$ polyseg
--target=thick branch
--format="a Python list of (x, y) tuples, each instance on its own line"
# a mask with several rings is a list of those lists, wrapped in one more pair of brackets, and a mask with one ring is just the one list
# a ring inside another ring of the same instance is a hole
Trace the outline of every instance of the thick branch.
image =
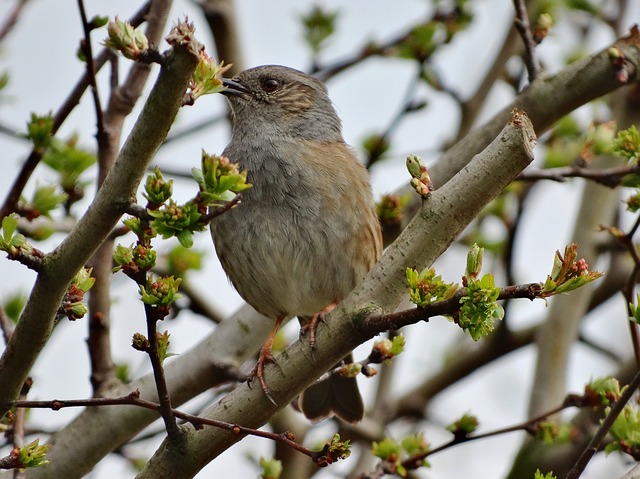
[[(151, 422), (156, 416), (134, 411), (130, 408), (103, 408), (99, 410), (89, 409), (80, 414), (78, 418), (57, 434), (49, 452), (50, 464), (45, 468), (29, 471), (30, 477), (67, 477), (71, 471), (86, 473), (101, 459), (112, 450), (130, 438)], [(236, 316), (228, 319), (194, 350), (175, 358), (167, 367), (168, 380), (173, 403), (177, 405), (207, 389), (215, 381), (211, 379), (211, 371), (216, 360), (233, 357), (242, 362), (263, 343), (271, 323), (258, 317), (239, 321)], [(613, 70), (605, 53), (601, 53), (567, 67), (567, 71), (545, 79), (535, 81), (545, 87), (529, 88), (522, 94), (526, 100), (516, 99), (517, 103), (528, 107), (533, 104), (533, 123), (540, 133), (547, 129), (570, 110), (619, 87), (619, 83), (612, 79)], [(435, 165), (429, 169), (436, 185), (444, 184), (497, 134), (496, 125), (504, 126), (506, 110), (498, 114), (486, 127), (490, 131), (485, 134), (480, 129), (472, 133), (468, 140), (459, 143)], [(632, 46), (623, 46), (627, 61), (634, 65), (640, 64), (640, 48)], [(148, 375), (143, 380), (149, 397), (154, 397), (154, 388)], [(545, 100), (547, 91), (556, 89), (558, 93), (551, 102)], [(571, 78), (577, 75), (581, 77), (579, 89), (573, 89)], [(93, 440), (88, 432), (100, 428), (101, 436)], [(133, 387), (140, 388), (145, 398), (144, 389), (136, 382)], [(253, 310), (246, 306), (240, 311), (245, 313)], [(69, 460), (69, 453), (72, 449), (74, 461)], [(255, 404), (247, 404), (251, 408), (256, 408)], [(324, 327), (320, 325), (319, 331), (325, 331)], [(232, 332), (226, 328), (236, 327)], [(421, 203), (416, 199), (417, 207)], [(450, 167), (449, 162), (456, 163)]]
[[(446, 152), (429, 170), (432, 179), (436, 188), (444, 184), (466, 165), (474, 155), (481, 151), (493, 140), (507, 120), (513, 108), (526, 111), (538, 136), (554, 124), (553, 123), (578, 107), (619, 88), (625, 84), (618, 79), (617, 74), (618, 69), (613, 63), (607, 49), (599, 53), (575, 62), (560, 72), (552, 76), (541, 76), (524, 91), (518, 97), (483, 126), (475, 129)], [(630, 73), (628, 84), (637, 79), (640, 68), (640, 32), (634, 28), (630, 35), (618, 41), (616, 45), (624, 54), (624, 60)]]
[[(110, 234), (90, 259), (95, 283), (89, 298), (89, 331), (88, 346), (91, 363), (91, 380), (95, 395), (101, 395), (116, 382), (115, 369), (111, 353), (110, 324), (111, 299), (110, 292), (112, 269), (112, 257), (114, 246), (114, 239)], [(135, 103), (140, 97), (143, 87), (147, 82), (151, 67), (146, 64), (136, 63), (132, 67), (123, 85), (114, 87), (105, 112), (103, 130), (98, 129), (98, 187), (103, 184), (117, 157), (125, 118), (130, 114)], [(148, 10), (146, 35), (152, 45), (159, 44), (168, 19), (168, 15), (172, 2), (171, 0), (154, 0)], [(113, 82), (117, 82), (117, 74), (114, 74)]]
[[(31, 175), (40, 161), (44, 152), (38, 149), (34, 149), (25, 161), (16, 179), (10, 189), (0, 210), (0, 219), (14, 211), (21, 194)], [(76, 85), (54, 116), (54, 120), (51, 132), (52, 136), (56, 133), (62, 124), (73, 110), (79, 103), (80, 99), (89, 85), (88, 75), (85, 73)], [(149, 5), (148, 1), (141, 8), (131, 19), (130, 23), (135, 26), (139, 25), (148, 11)], [(106, 62), (110, 54), (108, 50), (104, 49), (94, 60), (95, 70), (99, 70)]]
[(163, 140), (181, 104), (186, 87), (197, 61), (197, 53), (190, 50), (185, 46), (179, 45), (171, 51), (145, 106), (113, 169), (91, 205), (76, 227), (58, 248), (44, 258), (44, 270), (38, 277), (11, 340), (0, 359), (0, 417), (9, 410), (11, 401), (16, 397), (39, 352), (46, 342), (52, 329), (56, 310), (71, 279), (111, 231), (121, 216), (125, 207), (135, 199), (136, 189), (157, 149)]
[[(327, 370), (359, 344), (375, 334), (367, 325), (366, 318), (370, 313), (394, 310), (406, 294), (403, 271), (407, 266), (422, 267), (429, 265), (441, 254), (484, 205), (499, 193), (533, 158), (534, 135), (530, 122), (521, 112), (514, 112), (512, 118), (492, 144), (444, 188), (436, 192), (424, 202), (421, 212), (387, 251), (381, 260), (358, 288), (329, 315), (328, 325), (318, 327), (316, 339), (317, 347), (313, 354), (305, 341), (297, 341), (278, 357), (278, 367), (266, 367), (266, 379), (272, 395), (278, 406), (274, 406), (259, 389), (241, 385), (220, 401), (203, 412), (203, 416), (251, 427), (260, 427), (279, 409), (285, 406), (323, 372)], [(174, 478), (191, 477), (215, 457), (240, 439), (234, 435), (206, 430), (196, 431), (191, 426), (184, 426), (185, 441), (189, 449), (188, 453), (177, 456), (176, 451), (165, 441), (138, 477), (142, 478)], [(485, 180), (489, 177), (493, 178), (490, 184)]]
[[(221, 323), (212, 334), (192, 349), (167, 363), (164, 369), (172, 404), (176, 407), (211, 388), (233, 379), (234, 368), (246, 361), (266, 339), (273, 323), (247, 306)], [(52, 437), (47, 457), (50, 462), (47, 467), (28, 470), (30, 479), (55, 479), (63, 477), (80, 477), (90, 472), (96, 464), (110, 452), (128, 441), (140, 431), (157, 419), (157, 413), (138, 408), (121, 407), (87, 408), (64, 428)], [(112, 397), (124, 396), (135, 390), (140, 390), (140, 398), (157, 403), (158, 399), (153, 374), (149, 374), (129, 384), (109, 391)], [(101, 431), (99, 435), (92, 434), (97, 430)]]

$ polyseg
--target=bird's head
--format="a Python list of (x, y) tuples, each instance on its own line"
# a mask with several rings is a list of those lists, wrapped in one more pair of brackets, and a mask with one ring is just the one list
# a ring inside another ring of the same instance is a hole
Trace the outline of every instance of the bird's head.
[(223, 83), (227, 88), (222, 92), (228, 99), (233, 113), (234, 123), (234, 132), (253, 133), (258, 130), (268, 133), (282, 133), (286, 135), (310, 140), (325, 141), (335, 141), (342, 140), (341, 131), (341, 123), (328, 96), (326, 86), (314, 77), (288, 67), (273, 65), (265, 65), (246, 70), (231, 79), (223, 79)]

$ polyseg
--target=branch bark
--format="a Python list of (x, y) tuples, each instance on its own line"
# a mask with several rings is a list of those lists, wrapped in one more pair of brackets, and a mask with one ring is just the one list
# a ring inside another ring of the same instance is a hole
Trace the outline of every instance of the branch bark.
[[(90, 261), (93, 269), (92, 275), (96, 280), (89, 297), (89, 331), (88, 346), (91, 363), (91, 381), (95, 396), (102, 396), (117, 380), (111, 353), (110, 328), (110, 315), (111, 303), (110, 290), (112, 270), (112, 259), (114, 247), (114, 239), (109, 235), (96, 251)], [(124, 85), (114, 88), (104, 115), (104, 135), (99, 136), (98, 147), (98, 186), (101, 187), (116, 159), (118, 154), (124, 121), (131, 112), (136, 102), (139, 98), (150, 74), (150, 65), (137, 63), (132, 67)], [(147, 16), (146, 35), (151, 45), (158, 45), (162, 39), (172, 1), (168, 0), (153, 0)]]
[[(616, 76), (617, 70), (609, 56), (609, 48), (599, 53), (577, 61), (555, 75), (540, 77), (517, 97), (513, 102), (502, 110), (484, 125), (471, 131), (467, 136), (448, 150), (429, 171), (436, 188), (444, 184), (466, 165), (474, 155), (483, 150), (495, 137), (508, 119), (511, 111), (516, 108), (525, 111), (533, 124), (536, 134), (540, 135), (558, 120), (580, 106), (624, 86)], [(623, 52), (630, 74), (628, 84), (637, 80), (640, 69), (640, 32), (636, 29), (632, 29), (631, 33), (614, 44)]]
[[(280, 409), (284, 407), (319, 376), (362, 342), (381, 332), (370, 327), (366, 320), (369, 314), (394, 310), (405, 295), (404, 271), (407, 266), (420, 268), (428, 266), (440, 256), (485, 204), (493, 198), (523, 169), (532, 161), (535, 138), (531, 124), (522, 112), (514, 111), (509, 122), (488, 148), (451, 180), (449, 184), (436, 192), (423, 203), (422, 209), (364, 280), (329, 316), (327, 325), (318, 329), (316, 337), (317, 349), (312, 353), (305, 340), (295, 342), (277, 358), (278, 366), (267, 367), (265, 377), (277, 406), (271, 404), (259, 388), (242, 385), (203, 412), (202, 416), (258, 428)], [(189, 478), (225, 450), (237, 442), (240, 438), (226, 432), (203, 429), (198, 431), (186, 424), (183, 428), (183, 449), (177, 449), (165, 440), (137, 479)]]
[(149, 163), (166, 135), (180, 106), (190, 77), (197, 63), (197, 55), (186, 46), (178, 45), (171, 50), (145, 106), (118, 158), (116, 164), (89, 208), (76, 227), (60, 245), (43, 259), (43, 272), (39, 274), (15, 331), (0, 360), (0, 417), (10, 409), (10, 404), (17, 396), (36, 358), (48, 339), (52, 329), (59, 304), (72, 278), (111, 231), (126, 208), (135, 197), (136, 191)]
[[(230, 380), (234, 369), (249, 359), (266, 339), (273, 323), (247, 306), (217, 325), (214, 332), (191, 350), (167, 362), (165, 366), (165, 375), (171, 397), (172, 404), (176, 407), (207, 390)], [(47, 457), (50, 462), (46, 467), (27, 470), (29, 479), (79, 478), (90, 472), (97, 463), (113, 450), (125, 443), (158, 418), (158, 414), (141, 408), (116, 406), (112, 407), (87, 408), (65, 427), (52, 436)], [(137, 380), (109, 391), (109, 397), (124, 396), (137, 389), (142, 399), (158, 402), (157, 391), (152, 374), (149, 374)], [(97, 430), (101, 431), (99, 435), (93, 434)]]
[[(129, 439), (158, 417), (145, 411), (133, 411), (129, 408), (102, 408), (85, 410), (69, 425), (56, 434), (49, 455), (51, 462), (47, 467), (29, 471), (29, 477), (78, 477), (87, 472), (108, 453)], [(245, 360), (258, 349), (265, 339), (271, 324), (255, 314), (248, 305), (235, 315), (222, 322), (218, 328), (194, 350), (181, 355), (167, 365), (167, 379), (174, 404), (178, 405), (215, 384), (210, 377), (214, 363), (236, 364)], [(533, 126), (541, 133), (569, 111), (621, 86), (618, 82), (613, 80), (613, 68), (604, 51), (567, 68), (565, 72), (535, 81), (542, 86), (525, 91), (526, 100), (516, 99), (513, 104), (534, 105)], [(489, 136), (505, 113), (501, 112), (486, 126), (490, 131), (487, 135), (480, 129), (473, 132), (468, 140), (458, 143), (435, 165), (430, 168), (430, 173), (436, 185), (442, 185), (450, 179), (455, 169), (469, 162)], [(148, 375), (130, 386), (141, 390), (143, 396), (153, 400), (154, 388)], [(623, 46), (627, 61), (634, 65), (640, 65), (640, 48), (635, 44)], [(572, 75), (580, 75), (583, 79), (580, 90), (572, 88)], [(102, 430), (99, 438), (86, 433), (98, 427)], [(553, 102), (548, 100), (548, 91), (557, 89)], [(239, 326), (235, 333), (225, 329), (235, 324)], [(414, 212), (419, 208), (420, 203), (416, 198)], [(121, 395), (123, 391), (113, 391), (112, 394)], [(200, 384), (190, 384), (192, 378)], [(448, 165), (453, 160), (457, 166)], [(83, 463), (77, 465), (80, 457)]]

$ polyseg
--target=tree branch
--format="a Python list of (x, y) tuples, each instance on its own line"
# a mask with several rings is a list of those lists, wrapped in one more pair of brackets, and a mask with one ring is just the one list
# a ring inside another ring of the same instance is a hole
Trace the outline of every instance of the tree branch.
[(28, 1), (29, 0), (17, 0), (16, 4), (0, 28), (0, 41), (3, 41), (7, 36), (13, 29), (17, 23), (20, 15), (22, 12)]
[[(514, 112), (512, 118), (490, 147), (444, 188), (436, 192), (424, 202), (422, 211), (385, 253), (382, 259), (359, 286), (330, 314), (326, 327), (319, 327), (316, 335), (317, 347), (313, 354), (305, 342), (297, 341), (278, 357), (278, 367), (266, 367), (265, 375), (272, 395), (278, 406), (272, 405), (259, 388), (251, 389), (245, 384), (239, 386), (219, 402), (203, 412), (202, 416), (257, 428), (277, 411), (286, 405), (325, 371), (329, 369), (356, 346), (375, 334), (367, 325), (366, 317), (373, 313), (393, 310), (406, 294), (403, 273), (407, 266), (422, 267), (429, 265), (441, 254), (484, 204), (488, 202), (532, 160), (534, 137), (530, 122), (521, 112)], [(189, 453), (178, 455), (165, 441), (140, 474), (138, 478), (191, 477), (211, 460), (240, 439), (227, 433), (200, 431), (185, 426), (185, 441), (189, 446)], [(484, 179), (489, 172), (493, 172), (494, 181), (487, 187)], [(309, 375), (311, 363), (315, 372)], [(426, 228), (433, 234), (423, 234)]]
[(57, 309), (70, 281), (111, 231), (132, 199), (150, 161), (166, 135), (179, 108), (190, 77), (196, 66), (198, 53), (190, 43), (177, 43), (171, 51), (145, 106), (125, 145), (114, 168), (97, 194), (93, 202), (76, 227), (58, 247), (43, 259), (44, 271), (38, 276), (27, 303), (12, 337), (0, 360), (0, 417), (9, 410), (11, 401), (16, 397), (39, 352), (49, 338)]
[(582, 59), (573, 63), (557, 74), (539, 78), (502, 110), (484, 125), (471, 131), (466, 137), (447, 150), (429, 170), (433, 182), (436, 188), (444, 184), (466, 165), (474, 156), (485, 148), (495, 137), (508, 119), (513, 108), (526, 111), (538, 136), (554, 124), (553, 123), (578, 107), (619, 88), (637, 78), (640, 70), (640, 30), (632, 29), (629, 35), (617, 41), (614, 45), (625, 54), (623, 60), (629, 76), (628, 82), (621, 82), (617, 74), (618, 70), (607, 49), (599, 53)]
[[(178, 406), (198, 395), (229, 380), (236, 382), (237, 366), (249, 359), (266, 339), (272, 327), (273, 322), (246, 306), (218, 325), (214, 332), (193, 348), (168, 363), (165, 367), (165, 374), (173, 406)], [(115, 408), (87, 408), (65, 427), (54, 434), (47, 457), (50, 462), (47, 467), (29, 470), (29, 479), (56, 479), (62, 477), (78, 477), (89, 473), (99, 461), (112, 451), (128, 441), (140, 431), (157, 419), (157, 413), (138, 408), (119, 407)], [(140, 398), (157, 403), (158, 397), (153, 375), (147, 375), (131, 383), (107, 391), (113, 397), (124, 396), (132, 390), (140, 390)], [(100, 430), (99, 437), (91, 433), (96, 430)], [(71, 450), (75, 459), (69, 460)], [(79, 442), (78, 437), (85, 438)]]
[(565, 479), (575, 479), (579, 478), (593, 456), (598, 452), (603, 441), (617, 418), (640, 386), (640, 371), (638, 371), (626, 389), (612, 407), (585, 450), (583, 452), (574, 466), (567, 475)]
[(540, 65), (535, 50), (537, 44), (534, 39), (531, 29), (528, 12), (523, 0), (513, 0), (515, 8), (516, 14), (514, 21), (515, 27), (522, 39), (525, 47), (525, 64), (527, 68), (529, 83), (533, 83), (539, 75), (540, 69)]
[[(20, 171), (10, 189), (0, 210), (0, 220), (14, 211), (21, 194), (31, 175), (43, 156), (44, 152), (37, 149), (33, 149), (23, 165)], [(55, 135), (58, 130), (68, 116), (78, 104), (84, 92), (89, 85), (89, 80), (86, 72), (76, 85), (63, 104), (55, 114), (51, 134)], [(144, 17), (147, 13), (150, 2), (146, 2), (141, 9), (131, 18), (130, 23), (135, 26), (141, 23)], [(109, 51), (105, 48), (97, 57), (94, 61), (96, 71), (100, 69), (106, 62), (109, 56)]]
[[(113, 235), (108, 235), (89, 261), (93, 269), (92, 275), (96, 280), (89, 298), (89, 337), (87, 342), (91, 364), (91, 380), (95, 395), (100, 396), (117, 382), (111, 351), (110, 326), (111, 299), (110, 290), (112, 271), (114, 240)], [(122, 87), (117, 84), (117, 70), (118, 60), (113, 61), (112, 90), (104, 117), (102, 128), (98, 125), (98, 187), (101, 187), (114, 164), (120, 147), (120, 141), (125, 118), (131, 113), (133, 106), (140, 96), (143, 87), (147, 82), (150, 72), (149, 65), (136, 63), (132, 67)], [(147, 22), (146, 35), (151, 45), (159, 44), (168, 19), (168, 14), (172, 3), (171, 0), (153, 0), (150, 4), (146, 18)]]
[[(221, 379), (210, 372), (219, 361), (226, 364), (231, 360), (243, 361), (256, 351), (268, 334), (270, 323), (245, 306), (240, 313), (222, 322), (212, 334), (193, 350), (182, 355), (167, 365), (166, 373), (174, 404), (179, 404), (203, 391)], [(100, 408), (99, 410), (89, 409), (81, 413), (78, 418), (58, 433), (48, 455), (51, 461), (47, 468), (53, 478), (86, 473), (104, 456), (130, 438), (155, 419), (154, 415), (142, 413), (131, 408)], [(532, 109), (534, 126), (540, 131), (547, 129), (557, 120), (573, 109), (619, 87), (620, 83), (613, 78), (611, 63), (605, 52), (571, 65), (562, 73), (534, 82), (541, 87), (527, 89), (514, 103)], [(496, 125), (504, 126), (506, 109), (499, 114), (488, 124), (486, 133), (479, 130), (472, 133), (468, 140), (459, 143), (436, 164), (429, 169), (435, 184), (441, 185), (451, 178), (456, 170), (460, 169), (497, 134)], [(625, 45), (626, 59), (632, 66), (640, 62), (640, 51), (637, 46)], [(140, 380), (143, 397), (154, 397), (154, 388), (149, 375)], [(471, 370), (473, 358), (469, 358), (469, 364), (460, 366), (459, 375), (463, 376)], [(46, 477), (43, 469), (30, 471), (30, 477), (40, 478)], [(89, 432), (98, 428), (102, 431), (100, 438), (92, 438)], [(256, 407), (255, 402), (243, 403), (249, 409)], [(70, 461), (67, 453), (74, 450), (74, 460)], [(407, 402), (400, 405), (402, 410), (410, 409)], [(413, 211), (417, 210), (421, 203), (416, 199)], [(86, 439), (78, 443), (77, 438), (82, 437)], [(247, 318), (248, 311), (254, 316)], [(553, 97), (548, 100), (550, 90)]]

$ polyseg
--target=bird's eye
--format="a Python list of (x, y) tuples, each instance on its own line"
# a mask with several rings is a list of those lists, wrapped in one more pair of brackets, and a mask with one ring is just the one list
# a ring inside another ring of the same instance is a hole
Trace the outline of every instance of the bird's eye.
[(264, 80), (263, 80), (261, 85), (263, 90), (268, 93), (271, 93), (278, 89), (281, 83), (277, 80), (272, 78), (268, 78)]

